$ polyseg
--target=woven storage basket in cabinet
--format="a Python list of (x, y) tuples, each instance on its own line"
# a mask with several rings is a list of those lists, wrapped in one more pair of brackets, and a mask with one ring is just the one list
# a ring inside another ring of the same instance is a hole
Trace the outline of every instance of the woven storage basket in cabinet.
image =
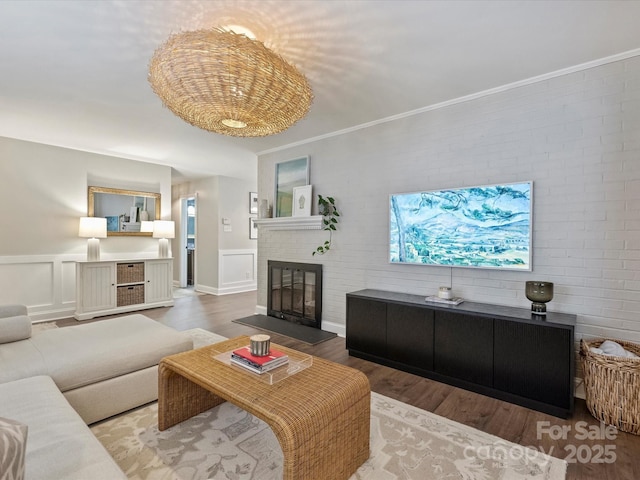
[(144, 303), (144, 283), (139, 285), (119, 286), (117, 288), (117, 307)]
[[(640, 435), (640, 358), (625, 358), (595, 353), (590, 351), (591, 347), (599, 347), (606, 339), (590, 341), (581, 339), (580, 353), (584, 377), (587, 408), (595, 418), (622, 431)], [(640, 345), (618, 340), (610, 340), (616, 342), (626, 349), (640, 356)]]
[(143, 261), (138, 263), (121, 263), (117, 264), (117, 284), (133, 283), (144, 282), (144, 265)]

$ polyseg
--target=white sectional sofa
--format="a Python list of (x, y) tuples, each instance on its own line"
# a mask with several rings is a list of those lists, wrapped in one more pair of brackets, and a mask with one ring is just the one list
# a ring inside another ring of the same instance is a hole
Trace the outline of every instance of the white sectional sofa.
[[(137, 314), (75, 326), (40, 331), (32, 334), (31, 321), (24, 306), (13, 305), (0, 307), (0, 417), (24, 424), (28, 428), (25, 459), (25, 479), (73, 479), (124, 478), (112, 459), (91, 433), (87, 425), (157, 399), (157, 365), (164, 356), (192, 349), (193, 345), (191, 338), (143, 315)], [(0, 419), (0, 435), (3, 426)], [(52, 467), (58, 461), (59, 467)]]
[[(0, 384), (0, 415), (21, 423), (27, 427), (26, 444), (12, 447), (25, 450), (23, 468), (24, 478), (35, 480), (47, 479), (56, 480), (115, 480), (127, 478), (80, 417), (71, 407), (49, 376), (35, 376)], [(4, 458), (14, 456), (5, 450)], [(12, 448), (5, 442), (0, 442), (7, 448)], [(2, 478), (23, 478), (18, 475), (17, 477), (6, 476)], [(20, 469), (19, 465), (15, 464), (16, 468)]]

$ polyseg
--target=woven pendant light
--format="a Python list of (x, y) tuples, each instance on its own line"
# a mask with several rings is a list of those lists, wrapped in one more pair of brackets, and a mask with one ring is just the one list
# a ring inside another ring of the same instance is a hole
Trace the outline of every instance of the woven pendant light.
[(252, 137), (265, 136), (282, 132), (307, 114), (313, 98), (310, 86), (304, 75), (278, 55), (268, 49), (260, 42), (244, 35), (219, 29), (186, 32), (173, 35), (154, 53), (149, 66), (149, 81), (154, 91), (172, 112), (190, 124), (209, 131), (237, 137)]

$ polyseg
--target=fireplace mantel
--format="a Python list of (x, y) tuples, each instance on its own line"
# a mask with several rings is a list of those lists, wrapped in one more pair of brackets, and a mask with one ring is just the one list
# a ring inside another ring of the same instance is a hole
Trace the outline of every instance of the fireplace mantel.
[(271, 230), (318, 230), (322, 229), (322, 215), (316, 215), (314, 216), (284, 217), (255, 219), (255, 224), (260, 228)]

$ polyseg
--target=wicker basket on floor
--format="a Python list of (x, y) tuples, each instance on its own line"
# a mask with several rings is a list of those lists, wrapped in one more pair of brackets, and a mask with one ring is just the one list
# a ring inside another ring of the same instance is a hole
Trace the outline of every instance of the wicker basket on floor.
[[(599, 347), (606, 339), (590, 341), (581, 339), (580, 354), (584, 377), (586, 402), (588, 410), (597, 419), (622, 431), (640, 435), (640, 358), (625, 358), (595, 353), (590, 351), (591, 347)], [(626, 349), (640, 356), (640, 345), (618, 340), (610, 340), (616, 342)]]

